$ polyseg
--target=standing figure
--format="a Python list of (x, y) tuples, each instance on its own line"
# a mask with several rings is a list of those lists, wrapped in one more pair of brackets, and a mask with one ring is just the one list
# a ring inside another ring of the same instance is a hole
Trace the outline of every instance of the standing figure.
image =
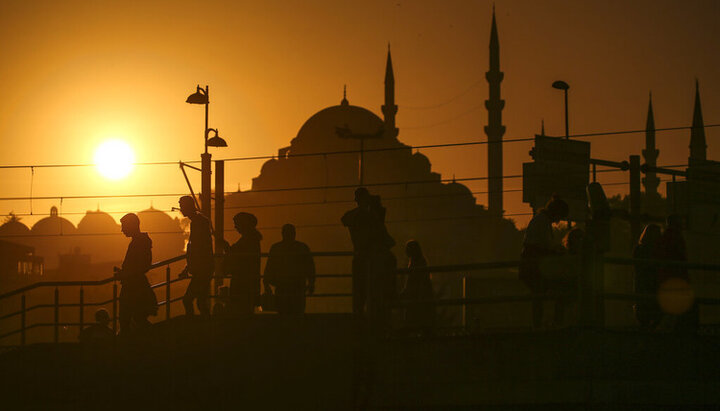
[(129, 245), (121, 268), (115, 267), (115, 277), (121, 281), (122, 287), (119, 298), (120, 309), (119, 318), (121, 335), (127, 335), (136, 331), (148, 328), (151, 324), (146, 317), (157, 314), (157, 300), (145, 274), (149, 270), (152, 263), (152, 242), (147, 233), (141, 232), (139, 226), (140, 222), (137, 214), (129, 213), (121, 218), (121, 230), (124, 235), (132, 239)]
[[(634, 280), (634, 292), (637, 294), (642, 294), (644, 298), (637, 301), (634, 306), (635, 316), (642, 328), (653, 330), (659, 322), (661, 318), (661, 312), (656, 299), (658, 288), (658, 266), (651, 264), (640, 262), (634, 264), (635, 277)], [(641, 235), (638, 242), (633, 251), (633, 259), (654, 259), (658, 257), (658, 242), (661, 236), (661, 228), (656, 224), (648, 224)], [(649, 296), (653, 296), (651, 300)]]
[(264, 272), (264, 282), (266, 287), (271, 286), (275, 287), (277, 309), (280, 315), (292, 315), (303, 314), (305, 310), (305, 294), (312, 295), (314, 291), (315, 273), (315, 264), (309, 248), (306, 244), (296, 240), (296, 230), (293, 224), (285, 224), (282, 228), (282, 241), (272, 245)]
[(187, 265), (180, 274), (181, 279), (190, 275), (191, 279), (183, 299), (186, 315), (191, 318), (194, 314), (193, 302), (195, 299), (199, 311), (202, 318), (208, 319), (210, 315), (209, 296), (211, 283), (214, 270), (214, 260), (212, 242), (210, 221), (196, 209), (194, 199), (190, 196), (184, 196), (179, 199), (180, 210), (183, 215), (190, 219), (190, 230), (189, 241), (187, 245)]
[(348, 228), (353, 246), (352, 277), (353, 301), (353, 313), (360, 315), (364, 313), (367, 294), (367, 289), (368, 273), (370, 265), (370, 255), (372, 227), (372, 218), (370, 210), (370, 194), (366, 188), (361, 187), (355, 190), (355, 199), (357, 207), (345, 213), (341, 220), (342, 224)]
[(423, 334), (430, 332), (434, 324), (435, 318), (435, 307), (431, 304), (411, 304), (413, 302), (430, 301), (434, 299), (434, 293), (431, 278), (431, 274), (423, 269), (427, 268), (427, 263), (424, 255), (419, 243), (414, 240), (409, 240), (406, 245), (405, 251), (408, 258), (408, 267), (411, 271), (408, 275), (404, 289), (401, 295), (403, 299), (411, 303), (407, 308), (405, 314), (405, 321), (408, 328)]
[[(658, 271), (659, 304), (666, 313), (671, 315), (671, 319), (676, 320), (675, 329), (679, 331), (695, 332), (699, 325), (699, 307), (695, 301), (688, 271), (685, 267), (661, 267)], [(682, 262), (687, 261), (686, 244), (682, 232), (683, 228), (682, 217), (676, 213), (667, 217), (667, 227), (658, 241), (658, 259)]]
[(239, 315), (251, 315), (254, 311), (254, 307), (260, 303), (260, 283), (261, 255), (260, 242), (263, 235), (256, 229), (257, 219), (253, 214), (242, 212), (235, 215), (233, 219), (235, 227), (241, 238), (230, 247), (225, 262), (225, 269), (232, 277), (229, 291), (230, 297), (230, 312)]
[(553, 242), (553, 224), (557, 223), (566, 218), (569, 212), (568, 204), (557, 196), (553, 196), (544, 209), (540, 210), (532, 219), (526, 228), (519, 268), (519, 277), (529, 288), (533, 296), (532, 308), (533, 314), (533, 327), (540, 328), (542, 324), (544, 307), (542, 298), (547, 290), (546, 282), (543, 278), (540, 266), (543, 259), (550, 256), (562, 254), (562, 247)]

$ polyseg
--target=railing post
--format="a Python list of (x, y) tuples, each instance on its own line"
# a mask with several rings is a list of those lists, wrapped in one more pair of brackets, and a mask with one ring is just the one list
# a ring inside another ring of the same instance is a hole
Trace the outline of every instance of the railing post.
[[(467, 306), (463, 301), (462, 308), (462, 325), (463, 329), (467, 329)], [(464, 301), (467, 297), (467, 276), (463, 274), (462, 281), (462, 298)]]
[(84, 290), (82, 286), (80, 287), (79, 298), (79, 330), (82, 331), (84, 327)]
[(25, 294), (22, 294), (21, 299), (21, 346), (24, 346), (26, 342), (26, 298)]
[(113, 331), (116, 335), (117, 333), (117, 313), (118, 315), (117, 308), (117, 282), (113, 280), (113, 296), (112, 301), (113, 323)]
[(171, 277), (170, 266), (169, 263), (166, 267), (166, 297), (165, 301), (166, 309), (166, 320), (169, 320), (171, 315), (171, 302), (170, 304), (171, 296)]
[(59, 342), (59, 288), (56, 287), (54, 295), (54, 342), (57, 343)]

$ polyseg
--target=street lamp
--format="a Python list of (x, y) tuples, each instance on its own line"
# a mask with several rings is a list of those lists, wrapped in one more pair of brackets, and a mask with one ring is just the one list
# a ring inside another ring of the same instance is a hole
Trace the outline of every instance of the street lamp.
[[(219, 136), (217, 129), (209, 128), (208, 123), (209, 93), (209, 85), (203, 88), (198, 85), (195, 92), (187, 97), (186, 102), (190, 104), (205, 105), (205, 125), (203, 133), (204, 139), (204, 151), (201, 155), (201, 211), (206, 217), (210, 218), (211, 214), (211, 155), (208, 151), (208, 147), (227, 147), (226, 141)], [(215, 133), (212, 138), (208, 138), (211, 132)]]
[(568, 111), (568, 92), (569, 86), (566, 82), (562, 81), (555, 81), (552, 85), (553, 88), (565, 91), (564, 92), (565, 110), (565, 133), (566, 139), (569, 139), (569, 134)]

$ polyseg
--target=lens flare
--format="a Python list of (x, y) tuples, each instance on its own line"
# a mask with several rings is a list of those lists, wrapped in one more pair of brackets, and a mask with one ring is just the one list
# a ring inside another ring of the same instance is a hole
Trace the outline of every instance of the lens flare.
[(112, 180), (118, 180), (124, 178), (132, 171), (134, 162), (134, 153), (128, 144), (121, 140), (107, 140), (100, 145), (95, 152), (94, 159), (95, 164), (100, 174), (106, 178)]

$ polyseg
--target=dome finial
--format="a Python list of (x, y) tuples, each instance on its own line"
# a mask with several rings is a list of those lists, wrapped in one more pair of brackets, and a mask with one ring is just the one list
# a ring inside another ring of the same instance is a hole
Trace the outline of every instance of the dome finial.
[(345, 84), (343, 87), (343, 98), (341, 102), (341, 105), (348, 105), (349, 103), (347, 99), (346, 86)]

